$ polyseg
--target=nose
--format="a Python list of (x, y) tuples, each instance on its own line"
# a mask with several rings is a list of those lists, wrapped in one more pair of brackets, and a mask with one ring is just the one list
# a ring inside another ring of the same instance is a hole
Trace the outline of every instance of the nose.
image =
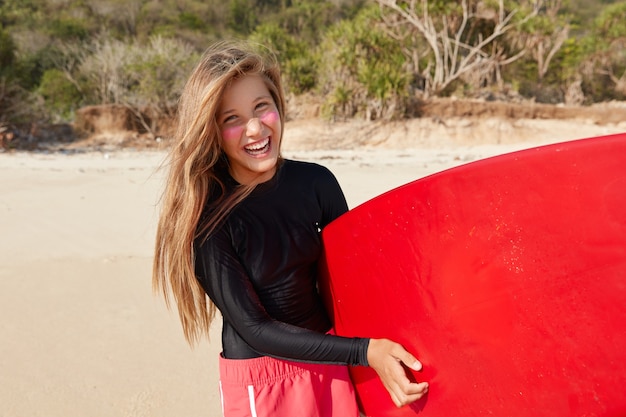
[(260, 134), (262, 130), (262, 126), (261, 122), (259, 118), (252, 118), (247, 122), (246, 127), (246, 132), (248, 137), (252, 137), (256, 136)]

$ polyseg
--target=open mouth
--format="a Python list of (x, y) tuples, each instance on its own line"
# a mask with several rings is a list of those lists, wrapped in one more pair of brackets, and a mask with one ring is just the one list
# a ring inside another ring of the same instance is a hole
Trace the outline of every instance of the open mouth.
[(249, 155), (256, 156), (264, 154), (270, 150), (270, 139), (269, 137), (262, 140), (256, 142), (252, 144), (245, 146), (244, 149)]

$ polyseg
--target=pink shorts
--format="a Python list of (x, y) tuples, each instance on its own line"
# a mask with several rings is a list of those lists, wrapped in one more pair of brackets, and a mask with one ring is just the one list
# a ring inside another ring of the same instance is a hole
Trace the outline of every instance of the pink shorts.
[(332, 417), (358, 417), (359, 413), (355, 397), (354, 389), (346, 366), (302, 363), (263, 357), (241, 360), (229, 360), (220, 356), (220, 392), (224, 417)]

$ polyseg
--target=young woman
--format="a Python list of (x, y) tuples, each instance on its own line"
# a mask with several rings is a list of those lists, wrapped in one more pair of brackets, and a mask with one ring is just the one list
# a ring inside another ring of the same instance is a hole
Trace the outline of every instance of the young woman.
[(223, 319), (220, 383), (224, 416), (359, 416), (346, 365), (370, 366), (375, 369), (397, 407), (422, 398), (428, 389), (427, 383), (411, 383), (401, 364), (416, 370), (422, 368), (417, 359), (396, 343), (386, 339), (348, 338), (333, 335), (329, 319), (316, 288), (316, 268), (321, 249), (320, 230), (347, 210), (345, 198), (334, 176), (321, 165), (282, 159), (280, 152), (285, 116), (285, 104), (278, 67), (270, 55), (241, 43), (219, 43), (208, 49), (189, 79), (180, 99), (178, 126), (156, 239), (153, 284), (168, 299), (173, 294), (187, 341), (193, 344), (206, 335), (218, 309)]

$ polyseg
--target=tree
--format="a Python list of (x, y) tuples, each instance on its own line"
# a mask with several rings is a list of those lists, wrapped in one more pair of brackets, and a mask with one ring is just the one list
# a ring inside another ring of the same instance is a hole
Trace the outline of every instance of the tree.
[[(167, 39), (156, 35), (145, 42), (138, 40), (123, 42), (104, 37), (89, 45), (66, 45), (64, 57), (59, 59), (59, 67), (63, 68), (65, 79), (81, 93), (83, 104), (117, 104), (126, 106), (143, 122), (145, 130), (154, 132), (160, 119), (172, 116), (185, 80), (198, 59), (198, 55), (191, 46), (175, 39)], [(46, 92), (53, 87), (47, 83)]]
[(20, 84), (19, 63), (16, 54), (17, 49), (10, 34), (0, 26), (0, 125), (7, 123), (15, 123), (29, 120), (33, 114), (38, 114), (39, 119), (45, 119), (46, 117), (41, 107), (41, 101), (37, 95), (29, 91)]
[(228, 27), (234, 31), (246, 35), (250, 34), (254, 29), (258, 23), (258, 17), (257, 0), (232, 0), (230, 3), (228, 19)]
[(276, 55), (282, 71), (285, 87), (288, 92), (296, 94), (301, 94), (310, 90), (315, 86), (316, 80), (316, 65), (315, 58), (310, 46), (292, 36), (285, 30), (275, 24), (263, 24), (256, 28), (249, 38), (253, 42), (263, 45), (271, 49)]
[(15, 52), (16, 48), (14, 43), (9, 33), (0, 26), (0, 76), (4, 75), (13, 64), (15, 59)]
[(379, 10), (374, 6), (361, 11), (355, 19), (340, 22), (329, 29), (320, 46), (321, 67), (320, 72), (320, 88), (326, 98), (325, 107), (326, 115), (332, 118), (341, 117), (351, 117), (358, 114), (368, 120), (397, 118), (404, 116), (409, 95), (409, 83), (410, 79), (405, 57), (398, 43), (386, 35), (381, 27)]
[(429, 49), (428, 61), (426, 66), (419, 62), (421, 53), (415, 51), (415, 45), (406, 52), (412, 60), (415, 70), (420, 71), (425, 83), (424, 88), (426, 95), (439, 94), (463, 76), (472, 73), (478, 74), (481, 82), (494, 77), (498, 78), (502, 67), (508, 65), (522, 57), (526, 50), (512, 51), (505, 46), (505, 36), (539, 14), (543, 4), (542, 0), (517, 2), (519, 6), (513, 9), (507, 9), (503, 0), (487, 2), (464, 0), (459, 2), (418, 0), (377, 0), (390, 33), (398, 39), (410, 44), (407, 40), (416, 43), (416, 39), (423, 39)]
[(123, 68), (130, 63), (131, 50), (127, 43), (103, 36), (92, 43), (86, 45), (77, 57), (80, 63), (77, 69), (78, 75), (69, 74), (70, 78), (80, 79), (80, 83), (84, 85), (83, 92), (88, 95), (87, 102), (102, 104), (120, 104), (130, 82)]
[(142, 5), (142, 0), (98, 0), (86, 2), (88, 8), (98, 21), (102, 22), (102, 27), (106, 27), (110, 31), (114, 31), (125, 36), (136, 37), (138, 33), (137, 29), (139, 17)]
[(73, 113), (80, 104), (81, 94), (60, 69), (51, 69), (44, 72), (38, 91), (45, 100), (45, 107), (50, 110), (51, 114), (56, 115), (59, 120), (66, 120), (71, 118)]
[(128, 88), (124, 90), (120, 102), (135, 112), (148, 132), (156, 132), (160, 120), (170, 118), (174, 115), (179, 97), (187, 77), (199, 58), (191, 46), (175, 39), (167, 39), (157, 36), (151, 38), (146, 46), (137, 42), (131, 46), (127, 63), (122, 69), (125, 78), (128, 82)]
[(570, 26), (569, 22), (570, 17), (560, 13), (563, 4), (563, 0), (544, 0), (544, 4), (540, 11), (533, 19), (529, 19), (524, 22), (511, 38), (517, 42), (521, 49), (527, 50), (537, 66), (537, 76), (540, 83), (542, 82), (549, 70), (552, 60), (567, 40), (569, 36)]
[(596, 72), (604, 76), (608, 77), (615, 91), (623, 97), (626, 95), (626, 26), (624, 23), (626, 20), (626, 1), (611, 5), (604, 9), (601, 14), (594, 23), (594, 27), (592, 32), (594, 43), (592, 58), (595, 64)]

